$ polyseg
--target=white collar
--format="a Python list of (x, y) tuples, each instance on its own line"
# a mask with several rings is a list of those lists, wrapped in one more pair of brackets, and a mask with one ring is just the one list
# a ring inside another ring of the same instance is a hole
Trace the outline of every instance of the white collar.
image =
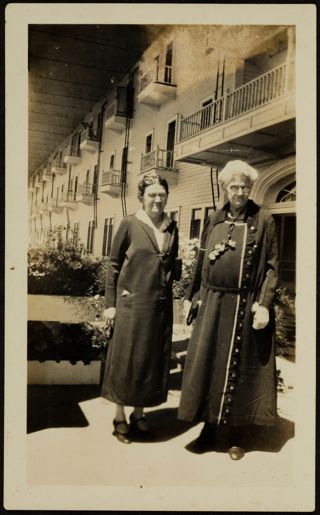
[(163, 215), (163, 219), (160, 228), (157, 228), (153, 222), (144, 209), (140, 208), (135, 214), (136, 217), (150, 226), (154, 229), (160, 231), (164, 232), (172, 222), (169, 216), (164, 211)]

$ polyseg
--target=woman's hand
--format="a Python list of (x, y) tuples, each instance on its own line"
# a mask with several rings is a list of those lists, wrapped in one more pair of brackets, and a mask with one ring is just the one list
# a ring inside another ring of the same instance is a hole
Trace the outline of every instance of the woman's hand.
[(105, 309), (102, 315), (107, 327), (109, 325), (113, 326), (116, 313), (116, 309), (115, 307), (112, 307)]
[(255, 303), (252, 307), (251, 311), (255, 314), (254, 315), (252, 327), (257, 330), (265, 328), (269, 322), (269, 311), (265, 306)]

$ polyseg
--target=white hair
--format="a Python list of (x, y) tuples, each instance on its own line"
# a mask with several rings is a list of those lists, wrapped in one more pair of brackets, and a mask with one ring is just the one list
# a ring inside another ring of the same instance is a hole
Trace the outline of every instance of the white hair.
[(255, 169), (247, 163), (241, 160), (232, 160), (227, 163), (224, 167), (219, 174), (219, 180), (223, 187), (229, 183), (233, 176), (238, 175), (242, 175), (249, 178), (252, 183), (257, 179), (258, 173), (256, 169)]

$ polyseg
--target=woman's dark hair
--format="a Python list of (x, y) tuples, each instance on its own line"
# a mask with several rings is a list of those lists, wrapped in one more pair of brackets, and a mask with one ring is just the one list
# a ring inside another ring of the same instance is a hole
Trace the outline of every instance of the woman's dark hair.
[(158, 184), (162, 186), (165, 190), (167, 195), (169, 194), (169, 189), (167, 180), (158, 175), (154, 174), (156, 175), (145, 175), (142, 180), (138, 183), (138, 198), (139, 198), (143, 197), (146, 187), (153, 184)]

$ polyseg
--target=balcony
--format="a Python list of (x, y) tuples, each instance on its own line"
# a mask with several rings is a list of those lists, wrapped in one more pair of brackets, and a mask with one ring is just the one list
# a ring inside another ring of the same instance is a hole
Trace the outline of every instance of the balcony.
[(119, 196), (121, 189), (121, 171), (115, 170), (111, 170), (102, 173), (101, 190), (102, 193), (105, 193), (115, 197)]
[(93, 152), (97, 150), (99, 146), (99, 142), (97, 136), (90, 127), (82, 131), (81, 136), (80, 149), (83, 150)]
[(80, 185), (77, 191), (77, 201), (88, 205), (92, 205), (94, 201), (94, 184), (85, 183)]
[(63, 175), (66, 171), (66, 166), (64, 162), (63, 161), (62, 152), (61, 155), (57, 158), (52, 161), (52, 165), (51, 170), (55, 175)]
[(44, 168), (42, 175), (42, 181), (46, 182), (52, 180), (53, 173), (52, 175), (51, 167), (47, 166), (49, 167)]
[(180, 118), (175, 149), (175, 159), (181, 161), (200, 164), (222, 166), (231, 158), (247, 159), (252, 163), (264, 163), (274, 160), (279, 148), (284, 148), (289, 135), (294, 129), (295, 106), (294, 101), (294, 89), (292, 81), (287, 79), (292, 76), (292, 70), (287, 70), (287, 64), (282, 64), (238, 88), (233, 91), (229, 91), (222, 97), (192, 114)]
[(64, 152), (63, 161), (66, 164), (70, 164), (74, 165), (79, 163), (81, 161), (80, 150), (78, 146), (79, 145), (75, 145), (69, 144), (65, 150)]
[(63, 195), (60, 202), (60, 206), (69, 209), (75, 210), (78, 208), (78, 204), (77, 193), (78, 192), (70, 191)]
[(171, 66), (167, 66), (161, 67), (154, 64), (148, 71), (143, 74), (140, 80), (140, 88), (138, 96), (138, 101), (142, 103), (159, 106), (167, 102), (167, 101), (175, 99), (176, 95), (176, 86), (173, 82), (173, 70)]
[(166, 179), (169, 185), (176, 185), (178, 177), (178, 170), (174, 166), (174, 152), (171, 150), (160, 149), (158, 145), (154, 151), (141, 155), (140, 174), (159, 174), (161, 177)]
[(126, 87), (117, 87), (117, 96), (111, 104), (107, 107), (106, 111), (105, 128), (107, 128), (116, 131), (121, 131), (125, 130), (127, 118), (132, 118), (133, 98), (133, 89)]

